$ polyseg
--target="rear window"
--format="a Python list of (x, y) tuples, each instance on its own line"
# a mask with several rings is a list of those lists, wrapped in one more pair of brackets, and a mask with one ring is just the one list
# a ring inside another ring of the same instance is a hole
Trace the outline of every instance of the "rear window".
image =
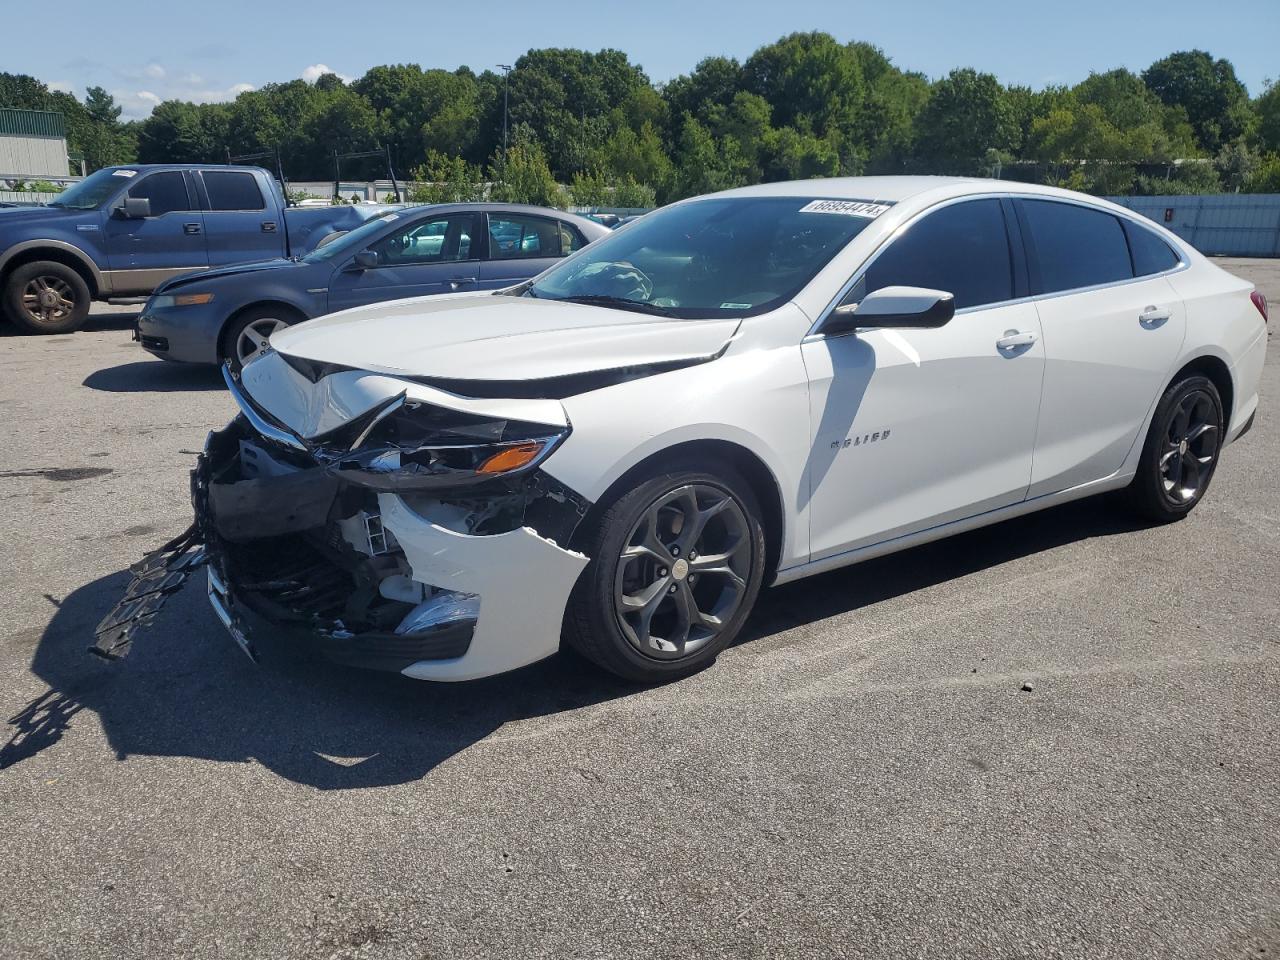
[(1123, 226), (1128, 239), (1134, 270), (1136, 276), (1146, 276), (1167, 271), (1178, 265), (1180, 258), (1167, 243), (1152, 231), (1125, 219)]
[(1039, 268), (1041, 293), (1049, 293), (1098, 285), (1132, 278), (1134, 274), (1124, 231), (1118, 218), (1108, 213), (1077, 205), (1051, 201), (1025, 200), (1020, 202), (1029, 230)]
[(203, 177), (212, 210), (221, 211), (261, 210), (266, 207), (256, 179), (251, 173), (220, 171), (204, 171)]

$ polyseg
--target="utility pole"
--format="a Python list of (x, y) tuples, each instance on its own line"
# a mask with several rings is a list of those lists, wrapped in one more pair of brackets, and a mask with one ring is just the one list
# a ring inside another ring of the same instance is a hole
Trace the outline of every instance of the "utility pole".
[(503, 71), (504, 79), (503, 114), (502, 153), (502, 165), (501, 169), (503, 182), (505, 182), (508, 142), (508, 102), (509, 76), (512, 66), (499, 64), (498, 68)]

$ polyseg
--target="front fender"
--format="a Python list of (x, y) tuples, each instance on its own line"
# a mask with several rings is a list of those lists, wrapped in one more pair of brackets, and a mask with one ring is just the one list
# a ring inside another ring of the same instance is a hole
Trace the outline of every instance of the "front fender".
[(100, 294), (111, 293), (111, 284), (104, 276), (98, 265), (85, 250), (67, 241), (43, 237), (37, 237), (20, 241), (4, 247), (0, 255), (0, 275), (4, 274), (14, 260), (26, 253), (48, 249), (72, 258), (84, 268), (93, 278), (94, 289)]

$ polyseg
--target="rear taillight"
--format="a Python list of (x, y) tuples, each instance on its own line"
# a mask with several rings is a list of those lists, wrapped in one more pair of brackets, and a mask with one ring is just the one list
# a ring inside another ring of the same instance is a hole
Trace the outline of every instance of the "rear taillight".
[(1265, 322), (1269, 324), (1269, 308), (1267, 298), (1260, 291), (1254, 290), (1249, 297), (1262, 316)]

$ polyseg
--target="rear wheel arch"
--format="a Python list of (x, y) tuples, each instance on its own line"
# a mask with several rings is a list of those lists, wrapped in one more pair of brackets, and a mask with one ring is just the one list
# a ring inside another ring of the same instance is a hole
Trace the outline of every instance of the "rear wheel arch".
[(1219, 394), (1223, 406), (1224, 428), (1229, 430), (1234, 410), (1235, 394), (1234, 383), (1229, 366), (1222, 358), (1212, 354), (1204, 354), (1185, 363), (1167, 383), (1165, 389), (1189, 376), (1202, 374), (1213, 383)]
[[(601, 512), (621, 496), (656, 470), (674, 466), (694, 467), (714, 474), (717, 463), (729, 463), (750, 485), (762, 513), (759, 519), (764, 531), (765, 543), (764, 585), (770, 584), (777, 569), (786, 534), (786, 517), (781, 489), (773, 472), (759, 456), (743, 445), (730, 441), (713, 439), (682, 442), (652, 453), (625, 471), (597, 500), (591, 512)], [(588, 529), (589, 524), (584, 521), (578, 530)]]

